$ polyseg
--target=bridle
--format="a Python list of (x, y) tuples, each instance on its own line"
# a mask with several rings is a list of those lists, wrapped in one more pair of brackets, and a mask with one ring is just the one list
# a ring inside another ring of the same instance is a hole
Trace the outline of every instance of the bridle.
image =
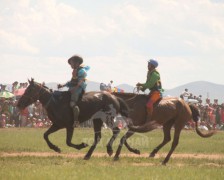
[[(46, 93), (46, 92), (42, 85), (39, 85), (41, 86), (37, 86), (40, 88), (38, 92), (37, 92), (33, 95), (32, 96), (28, 96), (24, 94), (23, 97), (28, 98), (26, 99), (30, 100), (30, 102), (33, 102), (31, 104), (40, 99), (40, 96)], [(49, 105), (52, 98), (52, 94), (48, 101), (45, 105), (43, 103), (43, 107), (47, 108)], [(43, 93), (40, 92), (43, 91)]]

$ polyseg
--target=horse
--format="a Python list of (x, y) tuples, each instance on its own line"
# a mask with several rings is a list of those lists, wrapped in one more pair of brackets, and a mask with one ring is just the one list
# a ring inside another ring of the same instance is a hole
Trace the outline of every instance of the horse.
[[(50, 89), (43, 85), (34, 81), (34, 79), (29, 80), (29, 85), (21, 97), (18, 102), (17, 107), (21, 110), (33, 103), (39, 100), (42, 105), (46, 110), (49, 118), (52, 122), (52, 126), (44, 133), (44, 138), (50, 149), (60, 153), (61, 149), (49, 141), (48, 136), (62, 128), (66, 128), (66, 144), (70, 147), (75, 148), (79, 150), (88, 146), (85, 142), (77, 145), (71, 142), (74, 130), (73, 125), (74, 122), (72, 110), (69, 104), (70, 100), (71, 93), (68, 91), (61, 92), (61, 91), (52, 92)], [(101, 128), (104, 121), (112, 130), (113, 134), (107, 145), (107, 153), (111, 156), (113, 153), (112, 145), (120, 130), (114, 123), (114, 117), (119, 113), (124, 117), (128, 117), (128, 108), (126, 104), (123, 100), (114, 96), (107, 92), (88, 92), (82, 95), (84, 96), (78, 101), (78, 105), (80, 109), (80, 113), (78, 118), (80, 123), (92, 119), (95, 134), (94, 141), (92, 145), (87, 153), (84, 158), (86, 160), (90, 159), (93, 152), (99, 142), (101, 138)]]
[[(179, 98), (171, 97), (165, 97), (158, 101), (154, 105), (154, 109), (152, 115), (152, 119), (150, 122), (146, 122), (147, 117), (147, 113), (146, 104), (148, 99), (148, 95), (143, 94), (123, 93), (112, 93), (117, 97), (122, 98), (126, 102), (130, 109), (129, 118), (131, 118), (133, 124), (129, 126), (129, 128), (125, 135), (121, 138), (119, 146), (114, 157), (114, 160), (118, 160), (123, 144), (127, 145), (127, 139), (133, 135), (136, 132), (142, 133), (154, 130), (158, 127), (158, 125), (163, 126), (163, 130), (164, 138), (161, 144), (160, 144), (150, 153), (149, 157), (154, 157), (159, 150), (166, 144), (171, 140), (171, 128), (174, 127), (174, 137), (171, 148), (169, 152), (165, 158), (162, 163), (164, 166), (168, 162), (173, 152), (177, 146), (179, 141), (179, 138), (181, 131), (189, 120), (193, 119), (196, 124), (196, 131), (198, 135), (204, 138), (212, 136), (216, 131), (209, 131), (207, 134), (200, 131), (198, 127), (198, 122), (200, 115), (198, 108), (194, 105), (188, 104), (183, 100)], [(137, 149), (136, 152), (140, 154)]]

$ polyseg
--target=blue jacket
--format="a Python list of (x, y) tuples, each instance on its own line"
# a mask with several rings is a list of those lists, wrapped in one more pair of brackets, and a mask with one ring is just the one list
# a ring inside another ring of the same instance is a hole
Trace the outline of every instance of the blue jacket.
[(86, 88), (87, 84), (86, 82), (87, 72), (90, 68), (89, 66), (85, 66), (83, 67), (79, 67), (78, 72), (77, 70), (77, 75), (75, 79), (73, 78), (69, 81), (66, 83), (66, 87), (70, 88), (69, 89), (76, 86), (79, 82), (80, 83), (81, 80), (83, 82), (80, 85), (80, 86), (84, 91)]

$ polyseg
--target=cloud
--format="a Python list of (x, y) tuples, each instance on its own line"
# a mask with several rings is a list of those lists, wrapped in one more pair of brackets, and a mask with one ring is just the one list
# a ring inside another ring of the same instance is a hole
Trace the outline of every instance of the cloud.
[[(150, 58), (158, 59), (160, 63), (159, 67), (166, 87), (173, 87), (181, 83), (210, 78), (206, 71), (214, 67), (220, 72), (223, 58), (224, 40), (224, 26), (223, 21), (224, 13), (224, 4), (214, 0), (182, 1), (167, 0), (149, 1), (130, 1), (124, 0), (113, 2), (92, 3), (92, 1), (61, 1), (51, 0), (47, 1), (43, 0), (35, 1), (23, 0), (19, 0), (14, 2), (8, 1), (1, 1), (0, 5), (2, 8), (0, 16), (0, 51), (1, 65), (8, 68), (16, 65), (23, 71), (14, 70), (24, 77), (33, 75), (40, 79), (46, 79), (46, 81), (65, 81), (69, 79), (72, 71), (65, 60), (76, 53), (84, 57), (85, 63), (91, 66), (88, 78), (97, 81), (107, 82), (112, 79), (117, 83), (128, 83), (133, 85), (139, 81), (145, 81), (147, 72), (146, 62)], [(11, 80), (1, 73), (6, 72), (6, 68), (0, 68), (1, 77), (5, 80)], [(216, 81), (223, 82), (224, 81), (215, 77)], [(88, 7), (84, 6), (86, 2), (90, 5)], [(216, 62), (211, 64), (211, 59)]]

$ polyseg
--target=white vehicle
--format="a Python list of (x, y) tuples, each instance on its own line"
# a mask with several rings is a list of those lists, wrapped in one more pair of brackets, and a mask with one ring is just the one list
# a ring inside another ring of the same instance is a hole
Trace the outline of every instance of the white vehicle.
[(198, 104), (200, 102), (198, 100), (194, 99), (185, 99), (185, 103), (186, 102), (189, 104)]

